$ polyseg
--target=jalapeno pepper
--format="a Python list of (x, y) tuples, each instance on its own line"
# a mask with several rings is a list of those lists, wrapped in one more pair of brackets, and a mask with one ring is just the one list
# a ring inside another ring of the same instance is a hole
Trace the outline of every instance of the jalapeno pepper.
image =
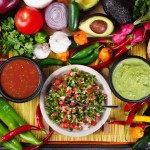
[(92, 54), (86, 57), (79, 59), (69, 59), (69, 63), (72, 64), (89, 64), (93, 62), (98, 56), (99, 52), (99, 48), (100, 47), (96, 48)]
[(35, 34), (34, 38), (36, 42), (42, 44), (42, 43), (46, 43), (48, 38), (48, 35), (43, 32), (39, 32)]
[(38, 63), (38, 65), (42, 67), (50, 65), (58, 65), (62, 66), (63, 64), (63, 62), (57, 59), (51, 58), (45, 58), (47, 59), (40, 60)]
[[(14, 138), (6, 142), (0, 142), (0, 146), (1, 145), (6, 148), (8, 149), (15, 150), (22, 150), (22, 145)], [(4, 125), (0, 123), (0, 138), (4, 135), (8, 133), (9, 133), (9, 131)]]
[(73, 0), (69, 3), (68, 10), (68, 23), (69, 31), (74, 32), (77, 28), (78, 27), (79, 15), (80, 12), (79, 5), (76, 1), (75, 3), (75, 0)]
[(93, 44), (75, 53), (71, 58), (72, 59), (78, 59), (86, 57), (92, 53), (94, 49), (98, 48), (100, 45), (100, 43), (97, 43)]
[[(9, 130), (13, 130), (20, 126), (27, 124), (23, 121), (23, 120), (17, 113), (14, 108), (10, 105), (9, 104), (7, 101), (2, 98), (0, 98), (0, 119), (8, 126)], [(26, 131), (28, 132), (25, 132), (18, 135), (25, 141), (34, 145), (40, 145), (42, 142), (37, 139), (30, 131)]]

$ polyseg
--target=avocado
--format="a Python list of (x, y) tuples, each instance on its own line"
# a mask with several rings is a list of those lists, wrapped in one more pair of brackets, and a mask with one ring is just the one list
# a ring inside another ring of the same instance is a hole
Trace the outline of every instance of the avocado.
[(107, 15), (111, 17), (115, 20), (120, 24), (124, 24), (129, 23), (133, 21), (133, 5), (132, 0), (102, 0), (102, 5), (104, 10)]
[(86, 11), (95, 6), (99, 1), (100, 0), (75, 0), (79, 5), (80, 9), (84, 11)]
[(111, 20), (104, 16), (105, 15), (98, 16), (100, 15), (92, 15), (92, 16), (87, 19), (86, 19), (80, 23), (79, 28), (80, 30), (84, 31), (88, 34), (95, 37), (105, 37), (109, 35), (113, 32), (114, 28), (114, 26)]

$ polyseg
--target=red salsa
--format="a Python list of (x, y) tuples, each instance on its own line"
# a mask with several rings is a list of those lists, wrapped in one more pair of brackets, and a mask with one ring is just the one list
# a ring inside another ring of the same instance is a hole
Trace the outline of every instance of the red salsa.
[(1, 86), (4, 92), (11, 97), (17, 99), (22, 99), (26, 98), (30, 96), (37, 90), (40, 80), (40, 75), (38, 70), (34, 63), (31, 62), (31, 61), (24, 59), (16, 59), (11, 61), (7, 64), (5, 66), (1, 73), (1, 77), (0, 80)]

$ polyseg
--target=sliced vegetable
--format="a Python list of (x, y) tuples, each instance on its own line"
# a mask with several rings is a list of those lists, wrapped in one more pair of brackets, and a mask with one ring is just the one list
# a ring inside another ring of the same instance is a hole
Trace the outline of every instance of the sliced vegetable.
[(53, 1), (54, 0), (41, 0), (43, 1), (39, 0), (38, 1), (32, 0), (24, 0), (25, 4), (28, 6), (36, 8), (43, 8), (47, 6), (47, 5)]
[(64, 62), (66, 62), (68, 59), (69, 55), (69, 51), (67, 49), (67, 51), (62, 53), (58, 53), (56, 54), (56, 58)]
[(25, 6), (21, 8), (20, 9), (16, 14), (15, 17), (14, 21), (15, 19), (15, 23), (16, 27), (21, 33), (26, 34), (33, 34), (39, 31), (42, 27), (44, 23), (44, 20), (42, 15), (39, 10), (38, 10), (35, 8), (27, 6)]
[(33, 56), (34, 54), (33, 58), (42, 59), (44, 59), (48, 57), (50, 53), (50, 51), (51, 51), (48, 43), (43, 43), (45, 44), (36, 44), (34, 45)]
[(144, 136), (144, 132), (143, 128), (139, 127), (132, 127), (130, 130), (131, 137), (134, 138), (140, 138)]
[(132, 109), (136, 103), (126, 103), (124, 107), (124, 108), (125, 115), (129, 115), (128, 114)]
[(79, 14), (80, 12), (79, 5), (76, 1), (75, 3), (75, 0), (71, 0), (68, 7), (68, 25), (69, 31), (73, 32), (77, 29), (79, 20)]
[(82, 49), (74, 54), (71, 58), (72, 59), (78, 59), (86, 57), (90, 55), (94, 50), (95, 49), (99, 47), (101, 45), (98, 43), (94, 43), (96, 44), (91, 44), (91, 45), (83, 49)]
[(45, 8), (45, 11), (44, 16), (46, 24), (52, 29), (59, 30), (61, 30), (67, 27), (67, 23), (68, 13), (66, 5), (64, 3), (54, 2), (52, 3)]
[(99, 57), (102, 62), (103, 62), (107, 61), (113, 57), (113, 53), (112, 49), (108, 47), (105, 47), (101, 49), (98, 57)]
[(88, 41), (86, 33), (83, 31), (79, 31), (75, 33), (73, 37), (74, 37), (74, 41), (79, 45), (83, 45), (87, 43)]
[(68, 50), (68, 48), (71, 44), (71, 42), (68, 37), (67, 34), (61, 31), (59, 31), (55, 32), (52, 36), (51, 34), (49, 41), (50, 45), (50, 48), (53, 52), (58, 53), (62, 53)]
[(14, 9), (20, 4), (21, 0), (1, 0), (0, 3), (0, 14), (4, 14)]
[(42, 67), (44, 67), (50, 65), (58, 65), (62, 66), (63, 64), (63, 62), (57, 59), (53, 58), (45, 58), (45, 59), (38, 61), (38, 65)]

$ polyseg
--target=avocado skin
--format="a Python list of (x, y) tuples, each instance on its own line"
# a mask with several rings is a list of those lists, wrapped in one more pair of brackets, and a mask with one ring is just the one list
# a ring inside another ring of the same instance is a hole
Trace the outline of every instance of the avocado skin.
[(104, 10), (107, 15), (111, 17), (117, 22), (120, 24), (124, 24), (129, 23), (133, 21), (133, 5), (132, 0), (102, 0), (102, 5)]

